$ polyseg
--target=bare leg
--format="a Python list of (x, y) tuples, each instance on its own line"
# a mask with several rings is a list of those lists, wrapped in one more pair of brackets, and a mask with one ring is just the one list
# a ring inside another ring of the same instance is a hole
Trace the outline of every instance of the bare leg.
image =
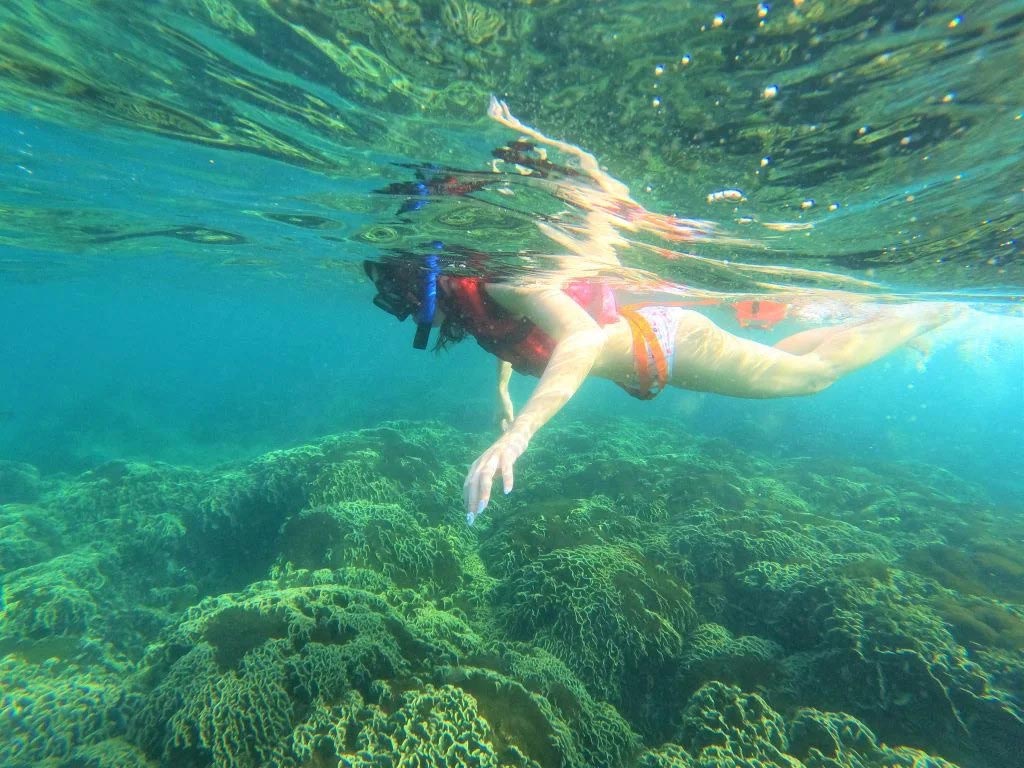
[(820, 357), (835, 368), (837, 377), (858, 369), (882, 357), (919, 336), (953, 319), (957, 310), (951, 305), (913, 305), (892, 310), (883, 310), (877, 317), (864, 322), (835, 328), (833, 333), (826, 336), (819, 345), (806, 353)]
[(584, 235), (584, 238), (575, 238), (562, 228), (557, 228), (542, 221), (537, 222), (538, 229), (549, 238), (566, 250), (574, 255), (573, 266), (580, 269), (607, 267), (616, 267), (620, 265), (616, 249), (628, 244), (610, 223), (606, 215), (591, 211), (587, 213), (585, 226), (572, 228), (572, 231)]
[(796, 355), (803, 355), (815, 349), (829, 336), (837, 331), (839, 327), (820, 327), (798, 332), (779, 341), (774, 345), (775, 348)]
[[(881, 314), (871, 320), (798, 334), (782, 348), (769, 346), (728, 333), (697, 312), (685, 311), (676, 333), (676, 355), (670, 382), (674, 386), (740, 397), (761, 398), (810, 394), (825, 389), (842, 376), (875, 361), (918, 336), (948, 321), (954, 315), (948, 307), (921, 307)], [(804, 350), (798, 354), (785, 347)]]

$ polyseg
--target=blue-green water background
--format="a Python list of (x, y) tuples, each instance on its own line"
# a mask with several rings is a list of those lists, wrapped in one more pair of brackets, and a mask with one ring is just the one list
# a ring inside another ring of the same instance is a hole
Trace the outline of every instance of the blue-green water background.
[[(469, 343), (438, 356), (410, 349), (409, 329), (371, 307), (372, 290), (354, 271), (329, 267), (340, 260), (357, 264), (379, 251), (345, 235), (375, 222), (365, 214), (308, 205), (304, 200), (339, 192), (372, 197), (373, 182), (339, 180), (250, 155), (191, 147), (172, 140), (117, 130), (107, 137), (8, 113), (1, 123), (9, 148), (29, 148), (15, 167), (7, 166), (6, 197), (52, 210), (51, 230), (8, 231), (8, 241), (57, 238), (77, 213), (85, 213), (110, 226), (124, 219), (244, 233), (245, 242), (228, 245), (183, 243), (158, 227), (114, 245), (66, 243), (63, 250), (6, 246), (0, 324), (6, 329), (0, 380), (0, 456), (37, 465), (43, 472), (78, 471), (115, 457), (209, 465), (391, 418), (440, 418), (462, 428), (487, 431), (493, 424), (493, 363)], [(942, 334), (923, 371), (915, 353), (900, 353), (812, 398), (783, 401), (745, 401), (672, 391), (652, 405), (624, 402), (613, 386), (591, 381), (565, 411), (565, 417), (606, 408), (703, 434), (722, 435), (754, 450), (791, 455), (823, 452), (851, 458), (922, 460), (945, 466), (1001, 494), (1015, 494), (1019, 452), (1024, 446), (1024, 339), (1014, 307), (997, 303)], [(335, 239), (257, 218), (254, 210), (330, 215)], [(512, 390), (520, 402), (529, 391), (530, 382), (516, 381)], [(487, 162), (486, 144), (477, 144), (477, 165)]]
[[(4, 285), (1, 314), (9, 335), (4, 349), (12, 364), (0, 371), (8, 417), (3, 426), (4, 457), (35, 463), (43, 472), (78, 471), (117, 457), (201, 465), (242, 457), (391, 418), (438, 418), (464, 429), (484, 432), (493, 429), (494, 365), (480, 349), (468, 342), (440, 355), (411, 349), (409, 330), (369, 305), (370, 291), (360, 284), (304, 286), (285, 281), (239, 279), (235, 270), (213, 270), (160, 254), (139, 263), (119, 264), (116, 275), (88, 275), (60, 284)], [(815, 397), (781, 401), (738, 401), (715, 396), (669, 390), (654, 403), (633, 403), (606, 382), (590, 381), (559, 418), (606, 412), (675, 425), (680, 431), (723, 436), (750, 450), (771, 455), (828, 455), (857, 460), (918, 460), (942, 466), (1010, 500), (1020, 489), (1019, 455), (1024, 446), (1022, 356), (1019, 321), (996, 318), (986, 328), (962, 328), (936, 350), (920, 372), (915, 353), (901, 353), (842, 381)], [(516, 378), (512, 395), (522, 404), (533, 382)]]

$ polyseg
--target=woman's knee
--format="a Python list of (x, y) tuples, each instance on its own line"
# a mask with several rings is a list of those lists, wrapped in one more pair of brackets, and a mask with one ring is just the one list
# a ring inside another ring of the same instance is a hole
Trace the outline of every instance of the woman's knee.
[(824, 390), (831, 386), (838, 378), (838, 373), (835, 366), (811, 353), (807, 355), (798, 357), (791, 363), (787, 362), (783, 371), (779, 371), (772, 379), (769, 386), (774, 390), (773, 396), (794, 396), (815, 394)]

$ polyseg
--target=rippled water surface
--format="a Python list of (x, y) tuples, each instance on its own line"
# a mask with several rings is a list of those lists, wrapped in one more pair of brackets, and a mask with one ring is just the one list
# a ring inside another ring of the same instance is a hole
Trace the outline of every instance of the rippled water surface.
[[(759, 244), (756, 252), (713, 251), (715, 257), (825, 267), (905, 290), (925, 289), (1013, 296), (1020, 285), (1024, 84), (1018, 76), (1024, 15), (1016, 2), (825, 3), (481, 2), (477, 0), (338, 2), (193, 0), (153, 3), (9, 2), (0, 11), (0, 106), (5, 110), (2, 179), (4, 269), (27, 279), (159, 251), (257, 270), (284, 271), (315, 280), (325, 260), (359, 259), (377, 247), (430, 237), (499, 236), (518, 244), (531, 233), (523, 221), (471, 207), (414, 221), (415, 232), (372, 227), (395, 206), (365, 194), (383, 183), (412, 176), (393, 164), (411, 161), (485, 170), (490, 150), (510, 137), (483, 117), (489, 93), (502, 96), (525, 121), (592, 150), (651, 209), (716, 220)], [(740, 189), (747, 202), (708, 204), (708, 193)], [(781, 221), (814, 227), (780, 234), (759, 225)]]

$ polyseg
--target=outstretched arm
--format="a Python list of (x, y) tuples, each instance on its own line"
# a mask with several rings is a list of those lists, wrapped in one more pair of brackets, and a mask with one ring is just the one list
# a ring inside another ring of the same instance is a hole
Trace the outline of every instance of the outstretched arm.
[(494, 480), (501, 473), (505, 494), (513, 490), (513, 464), (525, 451), (534, 434), (556, 414), (575, 393), (590, 372), (601, 351), (605, 336), (595, 321), (557, 286), (532, 288), (488, 287), (489, 294), (506, 309), (528, 317), (558, 342), (537, 386), (525, 406), (506, 432), (473, 463), (464, 485), (464, 499), (468, 520), (471, 524), (488, 505)]

